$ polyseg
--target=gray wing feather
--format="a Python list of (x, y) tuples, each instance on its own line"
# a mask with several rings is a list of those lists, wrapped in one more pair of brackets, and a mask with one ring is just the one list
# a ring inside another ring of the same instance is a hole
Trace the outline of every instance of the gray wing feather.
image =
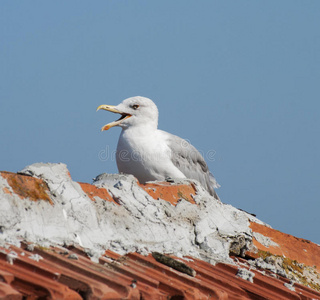
[(215, 178), (209, 170), (207, 165), (203, 157), (196, 148), (187, 141), (177, 136), (170, 134), (166, 132), (162, 132), (167, 136), (168, 145), (172, 152), (172, 156), (171, 158), (173, 163), (186, 177), (190, 179), (194, 179), (200, 182), (203, 187), (207, 189), (209, 193), (219, 199), (215, 192), (214, 188), (218, 188), (220, 186), (217, 182)]

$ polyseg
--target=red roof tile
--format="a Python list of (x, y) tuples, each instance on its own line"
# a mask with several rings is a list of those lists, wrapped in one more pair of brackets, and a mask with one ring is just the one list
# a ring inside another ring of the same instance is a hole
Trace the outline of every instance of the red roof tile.
[[(18, 195), (22, 199), (28, 198), (28, 199), (33, 201), (44, 200), (50, 202), (52, 205), (52, 201), (49, 196), (49, 190), (47, 184), (43, 180), (29, 176), (7, 172), (2, 171), (0, 174), (2, 177), (6, 179), (14, 194)], [(8, 194), (12, 193), (5, 187), (4, 192)]]
[[(48, 297), (56, 299), (193, 299), (320, 299), (320, 293), (299, 284), (294, 284), (295, 292), (288, 289), (283, 283), (289, 283), (288, 279), (282, 278), (275, 278), (267, 274), (265, 275), (256, 270), (251, 270), (254, 274), (253, 283), (237, 276), (239, 265), (222, 264), (212, 265), (198, 259), (187, 258), (183, 259), (172, 257), (194, 269), (196, 273), (195, 278), (156, 261), (152, 255), (145, 256), (135, 253), (122, 256), (110, 251), (101, 256), (98, 263), (92, 262), (82, 249), (70, 247), (69, 249), (54, 247), (47, 248), (35, 247), (29, 251), (27, 244), (22, 244), (21, 249), (11, 245), (7, 248), (0, 248), (0, 294), (3, 299), (33, 299), (37, 297), (44, 298)], [(249, 270), (249, 266), (244, 259), (240, 259), (241, 267)], [(8, 260), (8, 255), (15, 258)]]
[(118, 204), (112, 197), (109, 193), (105, 188), (100, 188), (90, 184), (86, 183), (79, 183), (83, 191), (88, 195), (91, 200), (95, 201), (95, 197), (98, 197), (104, 200)]
[(253, 231), (261, 234), (269, 238), (280, 246), (272, 246), (266, 247), (261, 244), (255, 239), (253, 241), (255, 246), (260, 250), (269, 252), (273, 254), (287, 257), (309, 266), (315, 266), (320, 270), (320, 246), (311, 242), (308, 240), (297, 238), (288, 234), (283, 233), (277, 230), (255, 223), (251, 223), (250, 226)]
[(196, 188), (191, 183), (190, 185), (176, 184), (173, 185), (167, 182), (158, 183), (140, 184), (140, 185), (149, 195), (155, 199), (164, 199), (174, 205), (181, 199), (185, 199), (191, 203), (196, 204), (192, 196), (196, 194)]

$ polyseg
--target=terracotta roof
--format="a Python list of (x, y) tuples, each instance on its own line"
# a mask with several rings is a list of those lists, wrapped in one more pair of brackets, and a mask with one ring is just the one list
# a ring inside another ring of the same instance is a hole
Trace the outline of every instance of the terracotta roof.
[[(319, 273), (320, 263), (320, 247), (312, 242), (283, 233), (261, 224), (251, 222), (250, 227), (253, 233), (253, 246), (241, 256), (232, 256), (230, 262), (213, 264), (204, 260), (188, 256), (181, 258), (163, 253), (154, 252), (144, 255), (134, 252), (123, 255), (108, 250), (95, 261), (87, 250), (79, 246), (63, 245), (65, 246), (52, 245), (42, 246), (22, 238), (20, 245), (7, 241), (0, 243), (0, 299), (126, 299), (320, 299), (320, 277)], [(1, 188), (6, 195), (16, 194), (22, 201), (43, 201), (53, 204), (50, 190), (46, 182), (38, 178), (6, 172), (0, 172), (1, 177), (7, 180), (8, 185)], [(162, 198), (175, 205), (182, 198), (195, 205), (194, 196), (197, 188), (192, 184), (172, 185), (168, 183), (140, 185), (154, 199)], [(96, 201), (96, 197), (120, 205), (119, 201), (106, 189), (85, 183), (79, 185), (92, 201)]]
[(267, 237), (271, 237), (273, 242), (279, 245), (266, 247), (260, 243), (255, 239), (253, 240), (254, 244), (259, 250), (271, 253), (275, 255), (286, 257), (304, 264), (310, 266), (314, 266), (320, 271), (320, 246), (311, 242), (311, 241), (304, 239), (295, 237), (291, 235), (283, 233), (277, 230), (255, 223), (251, 223), (250, 227), (254, 232), (259, 233)]
[(248, 271), (250, 267), (245, 259), (233, 258), (237, 264), (233, 265), (220, 263), (214, 266), (198, 259), (187, 258), (183, 259), (173, 257), (174, 261), (182, 262), (196, 272), (194, 277), (157, 261), (151, 254), (145, 256), (135, 253), (131, 253), (124, 256), (108, 251), (100, 258), (98, 263), (93, 263), (82, 249), (71, 247), (67, 248), (57, 247), (43, 248), (23, 243), (21, 247), (9, 246), (0, 248), (0, 276), (1, 280), (0, 289), (1, 299), (29, 299), (49, 297), (56, 299), (194, 299), (320, 299), (320, 293), (295, 282), (293, 291), (284, 285), (290, 286), (290, 280), (280, 277), (275, 279), (271, 272), (263, 274), (260, 270), (249, 270), (254, 274), (253, 283), (237, 276), (240, 266)]

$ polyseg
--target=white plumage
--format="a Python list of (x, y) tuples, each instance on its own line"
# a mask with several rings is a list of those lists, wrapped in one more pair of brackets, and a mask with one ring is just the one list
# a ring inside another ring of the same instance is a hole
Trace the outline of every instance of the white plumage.
[(122, 114), (120, 119), (104, 126), (101, 130), (107, 130), (112, 127), (117, 126), (123, 127), (119, 138), (116, 155), (117, 164), (119, 172), (133, 175), (142, 183), (149, 181), (158, 180), (163, 181), (169, 178), (185, 178), (194, 179), (200, 182), (207, 191), (218, 199), (214, 189), (219, 186), (214, 177), (210, 172), (204, 159), (197, 149), (185, 140), (179, 137), (158, 129), (158, 110), (153, 101), (147, 98), (138, 96), (126, 99), (117, 106), (105, 105), (98, 106), (98, 109), (104, 109), (112, 112)]

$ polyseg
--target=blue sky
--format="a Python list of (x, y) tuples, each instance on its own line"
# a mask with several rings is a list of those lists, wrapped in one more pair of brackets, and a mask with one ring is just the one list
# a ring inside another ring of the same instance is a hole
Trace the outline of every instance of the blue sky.
[(211, 170), (222, 187), (217, 191), (222, 201), (256, 214), (275, 229), (320, 243), (320, 175), (319, 171), (320, 163), (320, 1), (315, 1), (77, 1), (7, 1), (0, 2), (0, 120), (1, 146), (0, 169), (15, 172), (34, 162), (66, 162), (74, 180), (88, 182), (102, 172), (116, 173), (117, 169), (113, 156), (121, 128), (113, 128), (107, 132), (100, 132), (101, 126), (115, 119), (114, 115), (105, 111), (95, 112), (99, 104), (117, 104), (127, 97), (139, 95), (153, 99), (160, 110), (159, 128), (187, 139), (203, 153)]

